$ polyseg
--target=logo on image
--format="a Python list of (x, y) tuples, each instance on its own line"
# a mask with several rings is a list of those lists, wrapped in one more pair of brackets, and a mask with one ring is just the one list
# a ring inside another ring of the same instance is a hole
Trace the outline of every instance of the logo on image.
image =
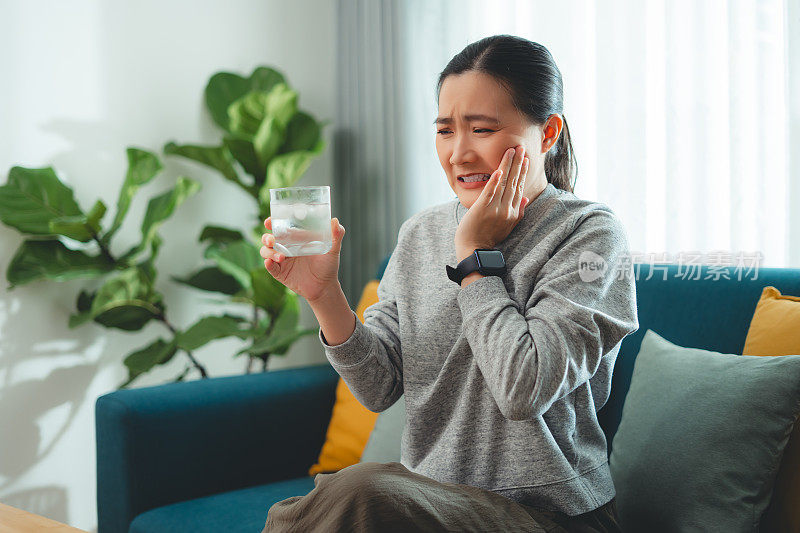
[(606, 262), (602, 257), (595, 253), (590, 251), (583, 251), (580, 255), (578, 269), (580, 279), (585, 282), (590, 282), (595, 280), (604, 275), (608, 267)]

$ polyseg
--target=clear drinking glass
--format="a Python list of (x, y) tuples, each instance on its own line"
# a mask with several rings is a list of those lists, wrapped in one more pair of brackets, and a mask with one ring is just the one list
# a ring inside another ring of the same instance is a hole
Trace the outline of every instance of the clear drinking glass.
[(275, 239), (274, 249), (288, 257), (324, 254), (332, 248), (330, 186), (300, 186), (286, 188), (270, 189), (270, 212), (273, 235)]

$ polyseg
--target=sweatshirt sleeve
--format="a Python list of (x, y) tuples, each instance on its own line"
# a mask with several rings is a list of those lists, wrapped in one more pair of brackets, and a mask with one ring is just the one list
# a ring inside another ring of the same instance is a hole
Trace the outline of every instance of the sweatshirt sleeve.
[[(465, 326), (464, 331), (474, 357), (502, 414), (511, 420), (524, 420), (542, 415), (556, 402), (592, 378), (599, 366), (602, 357), (614, 349), (624, 337), (638, 329), (635, 283), (630, 273), (614, 268), (628, 253), (627, 239), (622, 225), (611, 211), (595, 210), (587, 214), (577, 215), (573, 230), (556, 248), (541, 270), (529, 272), (531, 292), (523, 310), (511, 299), (500, 276), (488, 276), (475, 280), (460, 291), (457, 298)], [(606, 270), (580, 270), (579, 260), (595, 260), (595, 265), (605, 262)]]
[[(403, 241), (405, 222), (399, 232), (398, 243), (389, 260), (377, 290), (379, 301), (364, 310), (364, 324), (355, 315), (355, 330), (347, 340), (341, 344), (333, 346), (328, 344), (320, 327), (319, 338), (324, 348), (327, 359), (345, 382), (356, 399), (369, 410), (375, 412), (383, 411), (395, 403), (403, 393), (403, 371), (398, 308), (395, 296), (397, 273), (398, 251)], [(351, 308), (350, 313), (356, 314)]]

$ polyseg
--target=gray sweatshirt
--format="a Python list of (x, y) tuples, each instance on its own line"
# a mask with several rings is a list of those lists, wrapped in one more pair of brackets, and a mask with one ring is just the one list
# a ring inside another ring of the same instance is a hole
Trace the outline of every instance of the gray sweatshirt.
[(607, 460), (607, 442), (595, 414), (609, 398), (613, 367), (623, 338), (638, 329), (635, 292), (626, 234), (620, 221), (607, 205), (585, 200), (550, 185), (526, 207), (523, 218), (496, 248), (503, 252), (508, 271), (503, 277), (485, 276), (462, 288), (447, 277), (445, 265), (456, 266), (454, 238), (458, 223), (467, 211), (458, 199), (423, 210), (402, 223), (396, 244), (378, 288), (379, 301), (365, 310), (363, 325), (357, 318), (354, 332), (344, 343), (331, 347), (318, 331), (328, 359), (356, 397), (369, 411), (383, 412), (405, 394), (406, 423), (401, 442), (401, 463), (410, 470), (438, 481), (477, 486), (533, 507), (575, 515), (595, 510), (616, 495)]

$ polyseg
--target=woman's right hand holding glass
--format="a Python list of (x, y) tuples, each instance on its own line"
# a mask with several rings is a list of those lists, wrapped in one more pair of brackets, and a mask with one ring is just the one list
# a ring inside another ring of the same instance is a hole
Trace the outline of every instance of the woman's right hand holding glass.
[[(305, 298), (310, 302), (317, 300), (329, 290), (338, 284), (339, 257), (345, 229), (336, 218), (331, 219), (332, 247), (326, 254), (294, 257), (287, 257), (274, 249), (275, 239), (271, 233), (262, 234), (262, 247), (259, 252), (265, 260), (264, 264), (268, 272), (277, 280), (297, 294)], [(264, 222), (266, 229), (271, 230), (271, 217), (268, 217)]]

